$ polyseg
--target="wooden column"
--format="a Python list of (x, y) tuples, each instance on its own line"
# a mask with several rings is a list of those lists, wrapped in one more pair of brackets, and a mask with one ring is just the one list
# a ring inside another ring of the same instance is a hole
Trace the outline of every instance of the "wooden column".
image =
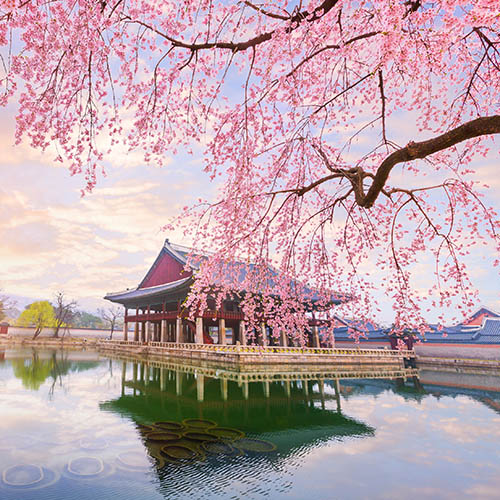
[(267, 336), (266, 327), (265, 323), (261, 323), (260, 333), (259, 340), (259, 345), (263, 346), (267, 346)]
[(176, 335), (175, 342), (177, 343), (181, 343), (183, 342), (182, 333), (182, 320), (181, 318), (177, 318), (176, 321)]
[(264, 394), (266, 398), (269, 398), (270, 396), (270, 383), (269, 381), (265, 381), (263, 382), (264, 388)]
[(124, 396), (125, 386), (126, 379), (127, 363), (126, 361), (123, 361), (122, 364), (121, 384), (121, 395)]
[(282, 331), (280, 335), (280, 346), (287, 347), (288, 345), (288, 338), (286, 333)]
[(182, 395), (182, 391), (183, 373), (180, 371), (176, 371), (176, 394), (177, 396)]
[(221, 318), (219, 319), (218, 334), (218, 343), (222, 345), (226, 345), (226, 336), (225, 319)]
[(287, 380), (283, 383), (285, 383), (285, 391), (288, 398), (290, 398), (291, 394), (291, 386), (290, 381)]
[(160, 368), (160, 389), (161, 391), (165, 391), (166, 389), (166, 371), (164, 368)]
[(313, 347), (320, 347), (320, 343), (319, 336), (318, 326), (314, 325), (313, 327), (312, 325), (312, 333)]
[(308, 380), (303, 380), (302, 383), (303, 389), (307, 400), (309, 396), (309, 384)]
[(135, 342), (139, 341), (139, 322), (136, 321), (135, 323), (134, 330), (134, 340)]
[(320, 394), (321, 404), (322, 409), (325, 409), (325, 399), (324, 384), (324, 380), (322, 379), (321, 378), (318, 382), (319, 390)]
[(204, 400), (204, 376), (199, 374), (198, 374), (196, 379), (197, 391), (197, 401), (199, 402), (203, 402)]
[(228, 381), (227, 379), (221, 378), (220, 380), (222, 399), (225, 401), (227, 401), (228, 397)]
[(203, 344), (203, 318), (201, 317), (197, 317), (196, 320), (195, 342), (197, 344)]
[(164, 319), (162, 319), (161, 322), (161, 342), (167, 342), (167, 321)]
[(239, 340), (241, 345), (247, 345), (247, 340), (246, 333), (245, 324), (243, 320), (240, 320), (239, 323)]
[(143, 342), (143, 344), (146, 340), (146, 322), (141, 322), (141, 342)]
[(124, 321), (123, 328), (123, 337), (125, 341), (128, 341), (128, 325), (127, 321)]
[(146, 321), (145, 324), (145, 328), (146, 342), (150, 342), (151, 340), (151, 323), (150, 321)]

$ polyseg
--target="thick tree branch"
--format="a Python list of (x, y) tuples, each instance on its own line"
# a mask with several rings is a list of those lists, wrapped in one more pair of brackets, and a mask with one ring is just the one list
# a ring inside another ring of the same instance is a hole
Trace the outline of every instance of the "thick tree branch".
[(500, 133), (500, 114), (488, 117), (481, 117), (470, 121), (452, 130), (430, 140), (419, 142), (410, 142), (404, 147), (394, 152), (385, 159), (379, 167), (374, 177), (373, 182), (366, 195), (362, 197), (360, 205), (366, 208), (372, 207), (385, 184), (389, 176), (391, 171), (397, 164), (418, 159), (424, 158), (437, 152), (442, 151), (466, 140), (480, 136)]

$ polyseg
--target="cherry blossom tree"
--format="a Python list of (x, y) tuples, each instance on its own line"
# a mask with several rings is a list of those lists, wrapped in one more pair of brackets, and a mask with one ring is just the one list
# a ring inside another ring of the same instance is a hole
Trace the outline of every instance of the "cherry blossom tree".
[[(499, 100), (500, 90), (500, 10), (498, 0), (355, 0), (223, 0), (178, 1), (164, 0), (0, 0), (0, 44), (4, 47), (1, 104), (18, 103), (16, 140), (28, 138), (32, 146), (43, 150), (55, 142), (59, 152), (57, 160), (67, 164), (73, 174), (84, 174), (89, 192), (117, 143), (144, 150), (145, 162), (163, 164), (166, 154), (182, 150), (203, 155), (207, 175), (219, 185), (218, 197), (185, 209), (174, 225), (184, 222), (187, 237), (215, 251), (204, 264), (190, 303), (203, 307), (214, 279), (223, 295), (238, 288), (246, 290), (244, 307), (256, 318), (265, 311), (276, 332), (286, 328), (303, 329), (308, 301), (316, 301), (327, 311), (334, 290), (348, 294), (351, 313), (364, 318), (377, 311), (372, 298), (373, 286), (383, 287), (396, 312), (396, 329), (423, 323), (427, 307), (443, 308), (453, 304), (463, 312), (473, 306), (475, 294), (463, 259), (480, 243), (499, 251), (498, 216), (483, 198), (483, 187), (469, 165), (495, 149), (494, 135), (500, 132)], [(419, 281), (420, 264), (432, 258), (436, 270), (423, 286)], [(226, 261), (253, 262), (246, 278)]]

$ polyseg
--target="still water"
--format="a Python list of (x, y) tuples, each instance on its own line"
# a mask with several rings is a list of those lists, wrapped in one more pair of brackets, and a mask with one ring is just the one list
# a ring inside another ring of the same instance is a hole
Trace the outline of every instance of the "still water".
[(500, 498), (500, 376), (422, 371), (419, 380), (390, 378), (394, 373), (368, 373), (312, 374), (276, 373), (272, 377), (234, 372), (228, 369), (169, 363), (148, 365), (134, 360), (109, 359), (89, 351), (0, 351), (0, 499), (5, 500), (218, 499), (301, 499)]

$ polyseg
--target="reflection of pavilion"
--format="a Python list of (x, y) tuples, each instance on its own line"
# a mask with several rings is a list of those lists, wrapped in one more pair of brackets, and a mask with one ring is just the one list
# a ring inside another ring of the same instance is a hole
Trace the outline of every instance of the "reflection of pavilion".
[[(371, 373), (358, 367), (342, 367), (342, 371), (335, 372), (320, 368), (314, 371), (296, 372), (253, 368), (249, 373), (235, 369), (228, 369), (227, 365), (172, 363), (148, 360), (144, 362), (128, 355), (122, 362), (122, 394), (115, 399), (101, 404), (101, 409), (114, 412), (139, 424), (151, 424), (161, 421), (181, 421), (194, 418), (215, 421), (219, 427), (234, 428), (244, 432), (248, 437), (273, 443), (277, 448), (277, 452), (227, 456), (209, 454), (192, 463), (168, 463), (162, 468), (162, 461), (157, 462), (158, 489), (163, 497), (175, 499), (196, 497), (208, 488), (218, 491), (232, 491), (235, 498), (253, 498), (252, 493), (256, 487), (268, 492), (271, 498), (277, 487), (286, 492), (288, 480), (310, 453), (332, 440), (340, 441), (346, 438), (368, 438), (374, 435), (374, 429), (366, 424), (343, 414), (340, 407), (339, 382), (344, 377), (383, 377), (382, 369), (378, 368)], [(158, 457), (160, 452), (157, 444), (151, 441), (144, 427), (137, 426), (148, 455)], [(397, 370), (386, 368), (385, 377), (403, 377), (412, 375), (415, 370)]]
[[(276, 443), (280, 452), (287, 454), (297, 448), (310, 447), (329, 439), (348, 436), (368, 436), (374, 434), (372, 428), (342, 414), (340, 404), (339, 381), (341, 377), (369, 377), (371, 373), (345, 369), (341, 372), (267, 373), (245, 373), (219, 368), (161, 362), (140, 362), (135, 360), (122, 362), (122, 392), (119, 398), (102, 404), (102, 408), (130, 417), (134, 422), (147, 424), (163, 420), (181, 421), (187, 418), (202, 418), (212, 420), (222, 427), (233, 427), (256, 437), (263, 437)], [(410, 376), (410, 370), (396, 370), (388, 369), (384, 377)], [(333, 391), (329, 390), (325, 383), (325, 379), (333, 380)], [(383, 377), (382, 371), (378, 369), (371, 374), (376, 377)], [(329, 401), (334, 402), (333, 409), (328, 409)]]

